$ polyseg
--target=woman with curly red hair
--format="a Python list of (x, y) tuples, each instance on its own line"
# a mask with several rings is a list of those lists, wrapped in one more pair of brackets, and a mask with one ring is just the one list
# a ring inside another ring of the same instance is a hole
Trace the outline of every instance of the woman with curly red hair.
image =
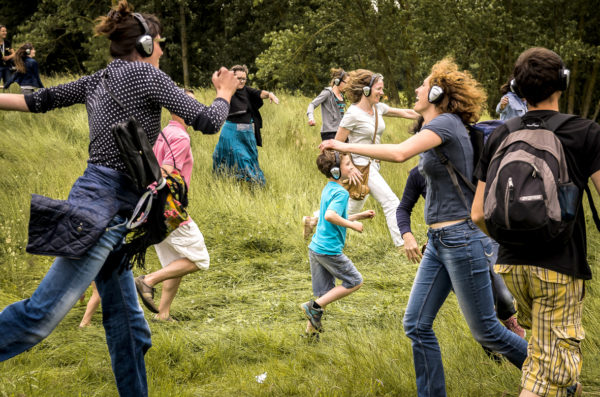
[(386, 161), (403, 162), (420, 153), (419, 170), (425, 175), (427, 186), (425, 215), (429, 240), (414, 281), (404, 318), (404, 330), (412, 342), (418, 396), (446, 396), (445, 381), (440, 349), (433, 328), (433, 321), (451, 290), (455, 292), (460, 308), (475, 339), (489, 349), (505, 356), (511, 363), (520, 368), (527, 355), (527, 342), (501, 325), (496, 318), (488, 262), (493, 252), (493, 242), (470, 220), (470, 209), (474, 193), (459, 180), (460, 193), (455, 187), (446, 168), (440, 160), (436, 150), (448, 158), (463, 175), (473, 175), (473, 151), (465, 124), (475, 122), (479, 119), (486, 96), (481, 86), (468, 72), (459, 71), (457, 65), (450, 59), (444, 59), (433, 66), (431, 73), (416, 90), (417, 99), (413, 109), (425, 118), (420, 132), (400, 144), (367, 145), (361, 144), (347, 144), (333, 140), (321, 143), (321, 148), (356, 153)]

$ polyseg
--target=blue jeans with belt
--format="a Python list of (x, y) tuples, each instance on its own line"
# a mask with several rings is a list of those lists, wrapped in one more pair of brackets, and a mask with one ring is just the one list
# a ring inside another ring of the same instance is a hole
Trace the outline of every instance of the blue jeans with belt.
[(451, 290), (455, 292), (459, 305), (472, 334), (477, 342), (490, 349), (501, 354), (517, 367), (521, 367), (527, 355), (527, 342), (501, 325), (496, 317), (487, 257), (493, 251), (493, 243), (472, 221), (468, 220), (463, 222), (439, 229), (429, 229), (428, 234), (429, 240), (413, 284), (404, 318), (404, 331), (412, 342), (418, 397), (435, 397), (446, 396), (444, 373), (439, 345), (432, 327), (434, 319)]
[[(119, 271), (119, 266), (104, 265), (108, 255), (121, 243), (126, 232), (123, 216), (113, 214), (104, 232), (92, 247), (79, 259), (57, 257), (43, 280), (30, 298), (9, 305), (0, 312), (0, 361), (6, 360), (31, 348), (48, 336), (71, 309), (94, 279), (101, 297), (106, 338), (118, 389), (120, 396), (148, 396), (144, 355), (151, 346), (150, 330), (138, 301), (131, 270)], [(113, 207), (112, 211), (128, 208), (135, 196), (129, 195), (117, 172), (103, 167), (89, 165), (84, 175), (77, 181), (72, 190), (70, 200), (81, 203), (96, 195), (103, 204), (98, 212), (105, 211), (107, 207)]]

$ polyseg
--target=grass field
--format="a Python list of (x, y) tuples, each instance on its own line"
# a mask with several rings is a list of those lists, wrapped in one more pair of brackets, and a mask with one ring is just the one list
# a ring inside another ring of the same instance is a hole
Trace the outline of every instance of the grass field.
[[(379, 205), (370, 198), (364, 208), (374, 208), (379, 216), (366, 222), (363, 235), (349, 231), (345, 251), (366, 279), (362, 290), (329, 306), (324, 318), (325, 331), (317, 345), (301, 337), (306, 323), (297, 305), (311, 297), (307, 244), (302, 237), (300, 219), (316, 209), (325, 180), (315, 166), (320, 129), (306, 125), (305, 111), (310, 98), (280, 94), (280, 105), (264, 104), (263, 148), (259, 149), (260, 162), (268, 182), (265, 188), (257, 189), (212, 175), (212, 152), (219, 137), (191, 133), (195, 164), (190, 193), (190, 212), (204, 234), (211, 256), (211, 268), (185, 277), (171, 311), (180, 320), (177, 324), (150, 323), (154, 342), (146, 357), (150, 396), (415, 396), (416, 390), (410, 343), (402, 329), (402, 319), (416, 268), (392, 244)], [(30, 193), (34, 193), (65, 200), (72, 183), (84, 171), (88, 144), (87, 119), (84, 106), (80, 105), (40, 115), (0, 111), (0, 276), (0, 308), (31, 295), (49, 267), (53, 259), (25, 254)], [(77, 327), (86, 307), (78, 303), (49, 337), (32, 350), (0, 364), (0, 396), (112, 396), (117, 395), (99, 312), (93, 319), (93, 326), (80, 331)], [(520, 371), (507, 363), (495, 364), (472, 338), (452, 294), (440, 312), (434, 326), (441, 345), (449, 396), (518, 396)], [(600, 396), (600, 285), (597, 278), (586, 285), (584, 360), (582, 378), (585, 396)], [(382, 173), (394, 191), (401, 196), (405, 178), (417, 160), (413, 159), (404, 164), (383, 164)], [(384, 142), (398, 142), (407, 138), (408, 121), (387, 118)], [(593, 270), (597, 276), (600, 240), (589, 222), (589, 254)], [(424, 242), (426, 227), (422, 220), (423, 200), (416, 206), (413, 226), (417, 239)], [(212, 100), (213, 91), (199, 90), (196, 98), (207, 104)], [(149, 270), (161, 267), (152, 248), (147, 263)], [(49, 85), (67, 81), (63, 78), (43, 80)], [(255, 376), (266, 373), (266, 379), (260, 384)], [(169, 119), (165, 111), (163, 124)]]

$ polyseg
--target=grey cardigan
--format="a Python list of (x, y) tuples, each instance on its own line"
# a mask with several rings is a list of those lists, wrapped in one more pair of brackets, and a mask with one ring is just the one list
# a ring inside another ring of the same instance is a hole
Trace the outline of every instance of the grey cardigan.
[(327, 87), (308, 105), (307, 112), (308, 120), (314, 120), (314, 109), (321, 104), (322, 124), (321, 132), (336, 132), (343, 116), (343, 114), (338, 107), (335, 96), (331, 87)]

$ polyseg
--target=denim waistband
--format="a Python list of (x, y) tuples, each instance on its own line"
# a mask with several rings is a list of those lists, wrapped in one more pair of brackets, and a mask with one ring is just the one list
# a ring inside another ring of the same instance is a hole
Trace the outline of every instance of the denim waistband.
[(438, 235), (446, 233), (451, 233), (460, 230), (468, 229), (473, 230), (478, 230), (478, 226), (474, 224), (471, 219), (467, 219), (460, 222), (445, 227), (434, 229), (428, 228), (428, 234), (433, 235)]

